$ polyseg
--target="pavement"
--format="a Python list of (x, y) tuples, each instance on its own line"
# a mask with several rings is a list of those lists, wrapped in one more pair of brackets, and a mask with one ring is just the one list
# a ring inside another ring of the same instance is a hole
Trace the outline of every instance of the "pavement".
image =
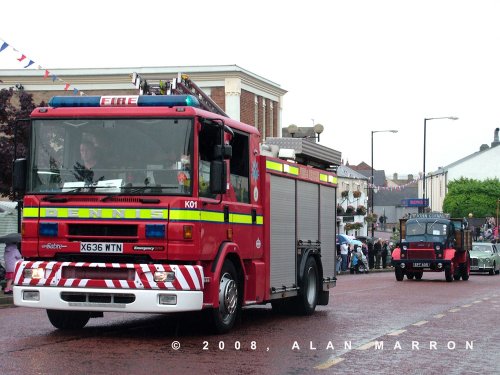
[(0, 308), (10, 307), (14, 306), (13, 303), (13, 296), (11, 295), (4, 295), (2, 290), (2, 292), (0, 292)]

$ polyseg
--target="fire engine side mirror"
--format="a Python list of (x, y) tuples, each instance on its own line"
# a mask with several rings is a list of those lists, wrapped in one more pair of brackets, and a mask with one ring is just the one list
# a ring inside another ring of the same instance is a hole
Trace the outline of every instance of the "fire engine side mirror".
[(227, 181), (226, 163), (222, 160), (213, 160), (210, 164), (210, 192), (213, 194), (224, 194), (227, 190)]
[(12, 179), (13, 191), (23, 193), (26, 191), (26, 179), (27, 165), (27, 161), (25, 158), (21, 158), (14, 161), (13, 170), (13, 175)]
[(214, 153), (213, 158), (216, 159), (231, 159), (232, 155), (232, 146), (230, 145), (216, 145), (214, 148)]

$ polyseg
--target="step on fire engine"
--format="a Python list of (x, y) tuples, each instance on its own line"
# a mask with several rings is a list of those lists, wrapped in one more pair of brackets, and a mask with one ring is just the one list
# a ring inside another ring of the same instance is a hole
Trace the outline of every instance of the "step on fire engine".
[(205, 310), (217, 333), (231, 330), (241, 307), (269, 303), (277, 309), (312, 315), (317, 304), (324, 305), (329, 302), (329, 289), (335, 285), (336, 174), (327, 171), (261, 154), (260, 135), (255, 127), (227, 118), (192, 85), (187, 77), (182, 77), (182, 85), (189, 88), (193, 95), (154, 95), (53, 97), (48, 107), (36, 108), (31, 115), (31, 155), (14, 163), (14, 190), (23, 195), (22, 250), (24, 261), (17, 263), (13, 301), (20, 306), (46, 309), (50, 322), (58, 329), (82, 329), (91, 318), (103, 316), (103, 312), (133, 312), (164, 313)]
[(405, 275), (410, 279), (421, 280), (424, 272), (444, 272), (446, 281), (450, 282), (454, 280), (468, 280), (470, 273), (470, 257), (469, 252), (472, 247), (472, 239), (471, 232), (467, 228), (467, 223), (465, 219), (450, 219), (448, 215), (440, 213), (419, 213), (410, 215), (409, 219), (400, 219), (400, 245), (392, 252), (392, 263), (395, 268), (395, 276), (398, 281), (403, 281)]

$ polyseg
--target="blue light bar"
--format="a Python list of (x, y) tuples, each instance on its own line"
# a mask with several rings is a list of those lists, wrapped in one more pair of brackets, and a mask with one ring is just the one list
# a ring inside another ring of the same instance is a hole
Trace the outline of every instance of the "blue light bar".
[(127, 95), (118, 95), (114, 96), (84, 96), (80, 97), (76, 96), (58, 96), (52, 97), (49, 101), (49, 106), (54, 108), (69, 107), (133, 107), (137, 106), (156, 107), (166, 107), (183, 106), (200, 107), (200, 103), (196, 97), (192, 95), (159, 95), (149, 96)]

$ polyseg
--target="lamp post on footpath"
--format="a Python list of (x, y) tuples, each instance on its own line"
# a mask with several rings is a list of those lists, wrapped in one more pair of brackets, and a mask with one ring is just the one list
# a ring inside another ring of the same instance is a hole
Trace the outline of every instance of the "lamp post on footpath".
[(450, 117), (425, 118), (424, 121), (424, 131), (423, 152), (423, 193), (422, 208), (422, 212), (424, 212), (427, 205), (425, 204), (426, 196), (426, 122), (429, 120), (443, 119), (458, 120), (458, 117), (448, 116)]
[[(377, 130), (375, 131), (371, 131), (371, 185), (370, 200), (370, 204), (372, 217), (373, 219), (374, 209), (374, 185), (375, 187), (374, 180), (374, 164), (373, 160), (374, 150), (373, 144), (374, 136), (373, 138), (374, 133), (380, 133), (387, 132), (396, 133), (399, 131), (397, 130)], [(374, 232), (375, 224), (373, 220), (371, 223), (371, 237), (374, 237)]]

